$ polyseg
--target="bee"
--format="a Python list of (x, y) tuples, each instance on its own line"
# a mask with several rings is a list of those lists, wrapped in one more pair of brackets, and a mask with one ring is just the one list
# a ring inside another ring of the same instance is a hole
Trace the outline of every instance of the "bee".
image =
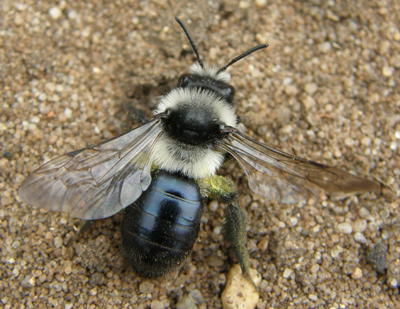
[(381, 192), (381, 183), (353, 175), (339, 169), (294, 156), (254, 140), (245, 135), (244, 126), (237, 117), (234, 102), (235, 88), (229, 84), (231, 75), (225, 69), (250, 54), (269, 45), (263, 44), (249, 49), (219, 69), (203, 64), (191, 36), (182, 21), (176, 18), (186, 35), (198, 61), (190, 67), (189, 73), (180, 76), (177, 86), (160, 99), (151, 119), (138, 127), (116, 138), (54, 158), (37, 169), (26, 178), (19, 189), (20, 199), (31, 205), (44, 209), (69, 213), (72, 217), (88, 220), (104, 219), (125, 210), (122, 228), (123, 245), (126, 257), (138, 275), (144, 277), (157, 277), (177, 269), (190, 254), (199, 231), (200, 221), (203, 211), (203, 199), (207, 197), (227, 203), (225, 224), (224, 228), (227, 240), (231, 243), (244, 274), (249, 278), (249, 261), (246, 246), (246, 230), (245, 215), (238, 201), (238, 194), (232, 180), (215, 174), (228, 156), (235, 159), (246, 174), (250, 189), (267, 200), (283, 203), (297, 203), (323, 191), (330, 194), (338, 193)]

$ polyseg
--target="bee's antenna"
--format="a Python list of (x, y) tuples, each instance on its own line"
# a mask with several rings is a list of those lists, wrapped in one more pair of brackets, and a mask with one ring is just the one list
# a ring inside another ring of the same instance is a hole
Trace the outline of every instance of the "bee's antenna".
[(196, 47), (195, 44), (192, 39), (186, 27), (181, 20), (177, 17), (175, 18), (185, 33), (190, 43), (193, 50), (197, 57), (198, 62), (202, 69), (203, 68), (204, 68), (203, 64), (200, 58)]
[(256, 51), (260, 49), (266, 48), (270, 45), (266, 44), (261, 44), (259, 45), (254, 47), (248, 50), (240, 55), (236, 57), (232, 60), (226, 65), (220, 69), (218, 70), (217, 74), (224, 71), (231, 65), (235, 63), (243, 58)]

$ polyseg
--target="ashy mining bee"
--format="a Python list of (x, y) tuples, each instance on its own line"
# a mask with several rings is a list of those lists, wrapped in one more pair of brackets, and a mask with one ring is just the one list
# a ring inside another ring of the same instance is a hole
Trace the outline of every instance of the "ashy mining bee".
[(144, 277), (156, 277), (176, 269), (190, 254), (198, 233), (203, 210), (202, 201), (205, 196), (227, 202), (225, 231), (245, 275), (249, 274), (248, 254), (246, 248), (246, 229), (244, 213), (239, 204), (237, 193), (232, 181), (216, 174), (227, 156), (235, 158), (246, 174), (251, 190), (265, 198), (283, 203), (296, 203), (322, 191), (329, 193), (350, 193), (373, 191), (381, 192), (381, 183), (362, 178), (338, 169), (300, 158), (258, 142), (247, 137), (235, 113), (234, 98), (235, 89), (229, 84), (230, 76), (225, 70), (234, 63), (255, 51), (268, 46), (259, 45), (238, 56), (220, 69), (203, 64), (192, 39), (183, 23), (177, 18), (197, 57), (197, 62), (191, 66), (189, 73), (181, 76), (176, 87), (161, 98), (152, 118), (142, 125), (118, 137), (87, 148), (71, 152), (53, 159), (37, 169), (25, 179), (18, 191), (22, 201), (37, 207), (54, 211), (68, 212), (71, 216), (85, 220), (106, 219), (125, 208), (125, 214), (122, 225), (123, 245), (128, 260), (137, 274)]

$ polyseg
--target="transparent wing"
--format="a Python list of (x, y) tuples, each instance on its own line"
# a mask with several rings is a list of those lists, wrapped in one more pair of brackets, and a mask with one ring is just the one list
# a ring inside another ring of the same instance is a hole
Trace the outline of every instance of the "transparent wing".
[(381, 191), (381, 185), (377, 182), (361, 178), (336, 168), (324, 165), (288, 154), (253, 140), (247, 137), (234, 128), (226, 128), (224, 133), (227, 134), (219, 146), (225, 151), (231, 154), (239, 163), (247, 174), (249, 185), (252, 191), (259, 194), (268, 200), (275, 200), (282, 203), (295, 203), (306, 199), (313, 195), (317, 195), (321, 190), (330, 193), (350, 193), (374, 191)]
[(40, 167), (26, 178), (19, 189), (19, 195), (22, 201), (37, 207), (54, 211), (68, 212), (74, 217), (87, 220), (99, 219), (109, 217), (134, 202), (151, 183), (151, 150), (155, 145), (162, 133), (161, 115), (157, 117), (127, 133), (113, 139), (92, 147), (74, 151), (53, 159)]

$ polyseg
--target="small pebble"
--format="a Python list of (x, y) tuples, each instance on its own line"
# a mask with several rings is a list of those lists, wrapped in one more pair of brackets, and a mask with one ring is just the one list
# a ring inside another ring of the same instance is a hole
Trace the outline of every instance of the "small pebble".
[(149, 280), (144, 280), (146, 281), (141, 282), (139, 286), (139, 291), (142, 293), (149, 293), (153, 292), (154, 288), (154, 284)]
[(310, 95), (313, 95), (318, 89), (318, 88), (317, 84), (313, 83), (306, 83), (304, 87), (304, 91)]
[(318, 273), (318, 272), (320, 268), (321, 267), (317, 264), (314, 264), (311, 268), (310, 270), (312, 274), (313, 272), (314, 274)]
[(335, 246), (337, 247), (332, 248), (331, 253), (332, 258), (337, 258), (342, 251), (343, 253), (343, 248), (339, 246)]
[(393, 74), (393, 72), (391, 68), (387, 66), (384, 66), (382, 70), (382, 72), (383, 76), (388, 77), (392, 76)]
[[(246, 279), (242, 274), (240, 266), (236, 263), (230, 270), (228, 274), (225, 288), (221, 295), (222, 304), (224, 309), (232, 309), (237, 308), (250, 309), (254, 309), (259, 299), (259, 294), (253, 284)], [(254, 280), (257, 272), (253, 270), (253, 281), (261, 281), (259, 280)]]
[(309, 299), (315, 302), (316, 300), (317, 302), (318, 298), (316, 294), (309, 294)]
[(62, 12), (60, 8), (58, 7), (53, 7), (49, 9), (49, 14), (51, 18), (55, 20), (60, 18), (62, 14)]
[[(198, 308), (194, 300), (188, 296), (186, 295), (184, 295), (178, 302), (176, 306), (177, 309), (196, 309)], [(163, 308), (165, 307), (160, 307)]]
[(400, 260), (396, 260), (392, 262), (389, 265), (386, 273), (388, 285), (393, 289), (397, 288), (399, 286), (400, 272)]
[(283, 277), (285, 278), (289, 278), (290, 276), (293, 272), (293, 270), (289, 268), (285, 268), (284, 272), (283, 273)]
[(357, 232), (354, 235), (354, 240), (359, 243), (364, 244), (368, 241), (367, 240), (363, 233)]
[(390, 288), (395, 289), (398, 287), (398, 279), (394, 278), (389, 278), (391, 279), (387, 279), (387, 282)]
[(210, 202), (209, 205), (209, 209), (214, 212), (218, 209), (219, 205), (218, 201), (214, 200)]
[(346, 137), (344, 141), (345, 145), (348, 146), (353, 146), (355, 143), (353, 139), (349, 137)]
[(218, 267), (223, 265), (224, 263), (224, 261), (219, 257), (215, 255), (211, 255), (206, 258), (208, 264), (212, 267)]
[(71, 118), (72, 114), (72, 110), (69, 108), (65, 108), (64, 112), (64, 116), (68, 119)]
[(189, 292), (189, 297), (196, 301), (198, 303), (205, 303), (205, 300), (203, 296), (200, 291), (201, 290), (196, 289)]
[(365, 207), (361, 207), (363, 208), (360, 208), (358, 212), (360, 216), (360, 217), (365, 219), (366, 218), (370, 215), (370, 213)]
[(339, 223), (337, 226), (338, 231), (339, 231), (345, 234), (351, 234), (352, 232), (352, 225), (350, 223), (346, 222), (341, 222), (343, 223)]
[(379, 242), (378, 243), (370, 247), (368, 251), (367, 252), (367, 261), (373, 265), (375, 269), (379, 272), (383, 272), (386, 267), (386, 257), (387, 247), (383, 244)]
[(285, 88), (285, 93), (290, 96), (293, 96), (297, 94), (298, 92), (298, 90), (296, 86), (294, 85), (287, 85)]
[(62, 238), (58, 236), (54, 238), (53, 243), (55, 248), (61, 248), (62, 246)]
[(364, 232), (367, 228), (367, 221), (363, 219), (358, 219), (353, 222), (352, 227), (354, 232)]
[(363, 275), (362, 272), (362, 270), (358, 267), (356, 267), (352, 273), (351, 276), (354, 279), (361, 279)]
[(310, 96), (306, 96), (302, 101), (303, 104), (306, 110), (310, 110), (311, 109), (315, 106), (316, 106), (316, 101)]
[(259, 7), (263, 7), (267, 5), (267, 0), (255, 0), (255, 4)]
[(372, 141), (371, 138), (367, 137), (363, 137), (361, 140), (361, 144), (365, 145), (363, 146), (368, 146), (370, 145)]
[(239, 8), (244, 9), (248, 9), (250, 7), (250, 3), (246, 1), (240, 1), (239, 4)]
[[(161, 309), (165, 308), (164, 303), (158, 300), (152, 300), (151, 303), (150, 308), (153, 309)], [(196, 308), (196, 306), (192, 307), (195, 308)]]
[(318, 45), (318, 49), (323, 53), (327, 53), (331, 48), (332, 46), (330, 42), (325, 42), (323, 43), (322, 43)]

